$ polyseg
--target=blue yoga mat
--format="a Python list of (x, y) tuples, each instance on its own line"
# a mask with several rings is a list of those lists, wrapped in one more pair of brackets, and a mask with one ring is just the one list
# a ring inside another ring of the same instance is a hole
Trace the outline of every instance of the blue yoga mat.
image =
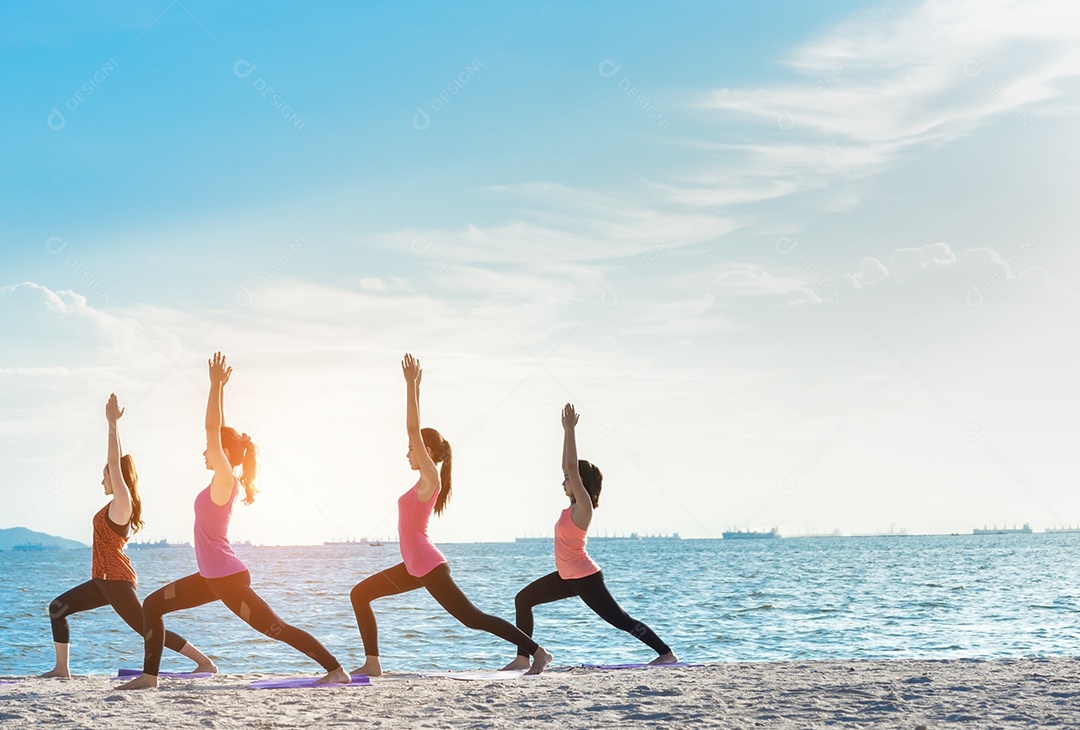
[(342, 688), (364, 686), (371, 686), (371, 682), (368, 676), (364, 674), (354, 674), (350, 685), (334, 684), (317, 684), (317, 677), (279, 677), (253, 681), (248, 685), (247, 689), (276, 689), (299, 688), (322, 688), (333, 687)]

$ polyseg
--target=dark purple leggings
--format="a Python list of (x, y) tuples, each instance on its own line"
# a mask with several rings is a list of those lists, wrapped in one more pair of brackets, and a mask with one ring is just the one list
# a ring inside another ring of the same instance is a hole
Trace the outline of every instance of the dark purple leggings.
[[(619, 606), (606, 587), (602, 572), (576, 579), (563, 579), (556, 571), (533, 582), (520, 591), (515, 597), (516, 623), (523, 633), (531, 636), (533, 632), (533, 620), (532, 607), (564, 599), (577, 595), (594, 612), (611, 625), (634, 636), (652, 648), (660, 655), (670, 653), (670, 648), (647, 625), (632, 618)], [(518, 655), (526, 655), (527, 646), (519, 646)]]
[(483, 613), (473, 605), (452, 579), (447, 563), (441, 564), (422, 577), (417, 578), (409, 574), (403, 562), (393, 567), (371, 576), (354, 587), (351, 592), (351, 600), (366, 655), (379, 656), (377, 625), (370, 603), (375, 599), (423, 588), (449, 613), (467, 628), (485, 631), (526, 649), (531, 657), (539, 647), (536, 643), (511, 624), (503, 619)]
[[(110, 605), (126, 624), (140, 635), (144, 635), (144, 619), (143, 608), (136, 593), (135, 586), (132, 582), (116, 580), (93, 579), (66, 592), (52, 601), (49, 607), (49, 613), (54, 643), (70, 644), (70, 633), (67, 617), (73, 614)], [(172, 632), (165, 632), (164, 643), (167, 648), (179, 652), (187, 642), (181, 637)]]
[(250, 573), (243, 572), (221, 578), (210, 579), (196, 573), (169, 584), (149, 595), (144, 604), (145, 624), (146, 628), (145, 639), (144, 673), (156, 676), (159, 671), (166, 633), (162, 619), (165, 614), (195, 607), (219, 600), (231, 611), (253, 628), (271, 638), (283, 641), (317, 662), (328, 672), (341, 667), (339, 663), (320, 642), (308, 633), (285, 622), (250, 588)]

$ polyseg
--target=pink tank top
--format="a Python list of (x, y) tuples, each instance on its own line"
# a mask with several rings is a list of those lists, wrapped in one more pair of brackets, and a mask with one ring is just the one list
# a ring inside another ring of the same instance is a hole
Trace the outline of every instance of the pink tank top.
[(556, 567), (560, 577), (564, 579), (573, 579), (582, 578), (598, 573), (601, 569), (588, 555), (586, 551), (587, 533), (573, 523), (571, 515), (571, 508), (567, 507), (561, 514), (554, 527), (554, 546)]
[(398, 503), (399, 516), (398, 527), (400, 551), (408, 573), (415, 577), (423, 577), (440, 564), (447, 563), (446, 559), (433, 543), (427, 533), (428, 526), (441, 489), (441, 483), (436, 489), (432, 497), (426, 502), (421, 502), (418, 497), (419, 482), (399, 498)]
[(238, 479), (234, 484), (229, 501), (224, 505), (216, 505), (211, 498), (211, 485), (200, 492), (195, 500), (194, 545), (199, 573), (206, 578), (221, 578), (246, 571), (248, 567), (234, 554), (228, 539), (228, 530), (234, 502), (239, 484)]

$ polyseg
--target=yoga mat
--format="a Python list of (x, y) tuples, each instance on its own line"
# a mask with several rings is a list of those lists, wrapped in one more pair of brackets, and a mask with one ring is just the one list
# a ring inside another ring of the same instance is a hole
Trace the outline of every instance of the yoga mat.
[(658, 668), (676, 668), (699, 667), (704, 665), (678, 662), (677, 663), (654, 665), (643, 663), (607, 664), (584, 664), (580, 666), (585, 668), (605, 670), (640, 669), (643, 668), (651, 669)]
[[(159, 672), (158, 678), (206, 678), (214, 675), (211, 673), (195, 673), (173, 672)], [(115, 679), (124, 678), (134, 678), (142, 675), (142, 671), (133, 669), (120, 668)]]
[(246, 687), (250, 689), (318, 688), (333, 687), (343, 688), (363, 686), (371, 686), (371, 682), (366, 674), (354, 674), (350, 685), (334, 684), (317, 684), (317, 677), (279, 677), (253, 681)]
[(524, 670), (509, 670), (505, 671), (467, 671), (449, 672), (425, 674), (424, 677), (442, 677), (460, 680), (475, 681), (496, 681), (515, 680), (524, 677)]

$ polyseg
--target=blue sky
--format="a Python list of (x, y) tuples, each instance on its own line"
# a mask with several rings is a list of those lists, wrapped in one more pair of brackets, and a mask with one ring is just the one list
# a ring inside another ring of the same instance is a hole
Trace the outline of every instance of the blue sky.
[(152, 535), (186, 540), (191, 499), (205, 478), (199, 458), (206, 355), (226, 350), (238, 370), (228, 418), (247, 423), (267, 456), (262, 499), (237, 522), (237, 538), (289, 543), (393, 532), (393, 500), (411, 481), (404, 465), (398, 358), (408, 348), (426, 364), (425, 420), (462, 444), (455, 510), (435, 530), (441, 540), (497, 539), (549, 531), (559, 506), (558, 411), (571, 398), (583, 413), (582, 451), (609, 475), (597, 529), (710, 536), (732, 526), (808, 531), (964, 531), (988, 521), (1080, 522), (1075, 494), (1076, 293), (1080, 142), (1075, 133), (1080, 67), (1074, 11), (1057, 3), (574, 4), (535, 3), (274, 5), (177, 3), (10, 7), (0, 10), (0, 60), (8, 70), (8, 111), (0, 122), (0, 321), (5, 522), (86, 539), (99, 476), (100, 405), (111, 390), (130, 403), (124, 439), (143, 469)]

